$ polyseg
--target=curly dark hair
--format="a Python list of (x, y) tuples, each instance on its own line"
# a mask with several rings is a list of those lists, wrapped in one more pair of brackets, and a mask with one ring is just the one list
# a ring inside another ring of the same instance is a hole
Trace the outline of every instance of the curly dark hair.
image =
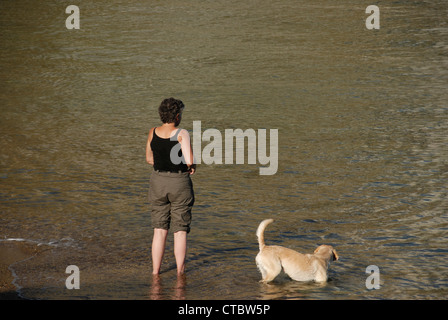
[(158, 109), (159, 114), (160, 118), (163, 123), (175, 123), (176, 121), (176, 117), (182, 110), (185, 106), (183, 102), (180, 100), (172, 98), (168, 98), (163, 100)]

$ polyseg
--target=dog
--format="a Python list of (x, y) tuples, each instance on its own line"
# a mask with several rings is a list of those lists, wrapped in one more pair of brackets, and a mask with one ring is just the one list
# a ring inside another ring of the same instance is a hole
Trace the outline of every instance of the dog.
[(264, 232), (267, 226), (275, 220), (268, 219), (261, 222), (256, 232), (260, 250), (255, 259), (258, 268), (262, 276), (261, 282), (267, 283), (275, 279), (279, 274), (283, 268), (284, 272), (292, 279), (296, 281), (305, 281), (326, 282), (328, 278), (327, 271), (331, 261), (337, 261), (339, 257), (335, 249), (329, 245), (322, 245), (317, 248), (313, 254), (302, 254), (291, 249), (279, 246), (266, 246), (264, 240)]

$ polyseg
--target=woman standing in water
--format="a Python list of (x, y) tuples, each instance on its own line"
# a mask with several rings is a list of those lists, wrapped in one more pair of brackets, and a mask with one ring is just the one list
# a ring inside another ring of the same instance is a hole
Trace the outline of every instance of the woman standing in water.
[(190, 231), (191, 215), (191, 210), (194, 203), (194, 194), (192, 182), (190, 177), (196, 169), (188, 130), (177, 128), (181, 121), (182, 113), (185, 107), (182, 101), (172, 98), (162, 100), (158, 110), (162, 125), (158, 127), (151, 128), (146, 145), (146, 161), (154, 167), (150, 180), (149, 199), (151, 206), (151, 220), (154, 231), (152, 247), (153, 275), (159, 274), (165, 248), (168, 231), (171, 227), (174, 234), (174, 251), (178, 276), (185, 273), (185, 261), (187, 245), (187, 235)]

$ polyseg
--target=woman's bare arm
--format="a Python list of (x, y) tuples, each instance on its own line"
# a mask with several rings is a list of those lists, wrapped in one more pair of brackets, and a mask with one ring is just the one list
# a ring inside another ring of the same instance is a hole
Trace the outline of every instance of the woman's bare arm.
[(151, 128), (151, 129), (149, 133), (146, 148), (146, 162), (150, 164), (150, 165), (154, 165), (154, 162), (153, 153), (150, 145), (152, 140), (154, 128)]

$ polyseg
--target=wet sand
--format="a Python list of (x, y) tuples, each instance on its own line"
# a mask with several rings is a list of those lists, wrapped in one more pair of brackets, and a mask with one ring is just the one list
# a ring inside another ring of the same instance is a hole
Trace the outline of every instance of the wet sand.
[(14, 276), (12, 272), (11, 267), (13, 270), (14, 264), (29, 258), (36, 254), (36, 249), (32, 246), (28, 244), (16, 241), (6, 241), (4, 242), (0, 242), (0, 300), (20, 300), (24, 299), (19, 295), (18, 289), (14, 283)]

